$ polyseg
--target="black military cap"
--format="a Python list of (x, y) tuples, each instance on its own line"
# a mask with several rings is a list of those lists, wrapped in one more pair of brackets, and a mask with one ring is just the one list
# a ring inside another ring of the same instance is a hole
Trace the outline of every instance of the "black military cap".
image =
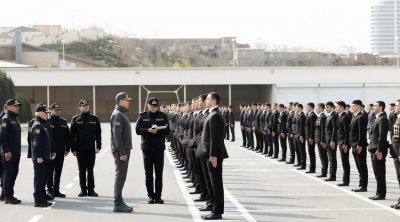
[(42, 103), (38, 103), (36, 107), (35, 112), (49, 112), (49, 111), (46, 104)]
[(54, 103), (50, 105), (50, 109), (53, 110), (60, 110), (61, 108), (59, 104), (55, 103)]
[(133, 98), (129, 98), (127, 93), (125, 92), (120, 92), (116, 95), (115, 99), (117, 104), (118, 103), (119, 103), (120, 100), (124, 100), (131, 101), (132, 99)]
[(363, 106), (363, 104), (361, 100), (355, 100), (351, 103), (353, 104), (361, 106)]
[(83, 99), (82, 98), (79, 102), (79, 106), (84, 106), (89, 105), (89, 102), (87, 100)]
[(148, 99), (148, 104), (154, 107), (158, 107), (158, 99), (156, 97), (152, 97)]
[(22, 106), (22, 104), (16, 99), (9, 99), (8, 101), (7, 99), (6, 106)]

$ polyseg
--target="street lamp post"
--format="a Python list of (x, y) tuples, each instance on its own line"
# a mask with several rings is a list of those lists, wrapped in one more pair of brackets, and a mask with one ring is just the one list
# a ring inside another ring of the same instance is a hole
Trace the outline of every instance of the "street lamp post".
[(63, 58), (62, 63), (62, 68), (65, 68), (65, 41), (63, 40), (61, 41), (62, 45), (62, 54)]

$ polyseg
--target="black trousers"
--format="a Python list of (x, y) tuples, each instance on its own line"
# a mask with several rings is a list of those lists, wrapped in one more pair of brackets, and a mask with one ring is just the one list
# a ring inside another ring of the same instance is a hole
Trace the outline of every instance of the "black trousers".
[[(400, 162), (397, 156), (394, 158), (393, 157), (394, 163), (394, 165), (396, 170), (396, 174), (399, 186), (400, 188)], [(399, 201), (400, 203), (400, 199), (399, 197)]]
[(328, 163), (328, 155), (327, 151), (328, 147), (324, 148), (326, 149), (322, 148), (322, 147), (319, 141), (318, 142), (316, 141), (318, 149), (320, 159), (321, 163), (321, 174), (323, 175), (327, 175)]
[[(164, 156), (164, 150), (150, 150), (146, 151), (142, 150), (143, 156), (144, 165), (145, 173), (145, 180), (148, 196), (150, 198), (160, 198), (162, 193), (163, 183), (163, 178)], [(154, 171), (155, 177), (155, 181), (154, 183), (153, 172)]]
[(304, 140), (302, 144), (300, 141), (298, 136), (296, 139), (297, 140), (297, 144), (300, 154), (300, 161), (301, 167), (306, 167), (306, 160), (307, 156), (305, 146), (305, 142)]
[(214, 201), (214, 196), (213, 189), (212, 185), (211, 176), (209, 172), (208, 165), (209, 161), (208, 158), (201, 158), (201, 165), (203, 173), (203, 176), (206, 184), (207, 196), (206, 205), (209, 206), (213, 207)]
[(251, 147), (257, 150), (258, 148), (259, 150), (260, 139), (259, 135), (259, 131), (257, 129), (255, 132), (254, 130), (254, 135), (256, 140), (255, 143), (255, 147)]
[(86, 190), (93, 191), (95, 187), (94, 178), (94, 172), (93, 172), (95, 164), (96, 156), (95, 150), (83, 149), (79, 150), (77, 150), (77, 157), (79, 173), (80, 184), (81, 190), (88, 191)]
[(254, 140), (253, 131), (249, 132), (248, 133), (248, 137), (249, 143), (248, 144), (250, 148), (254, 149)]
[(59, 191), (60, 185), (60, 180), (62, 172), (64, 161), (64, 153), (57, 153), (56, 156), (57, 157), (53, 160), (49, 160), (48, 162), (47, 173), (48, 171), (47, 182), (47, 186), (48, 190), (55, 191)]
[(38, 162), (37, 164), (37, 160), (33, 160), (34, 172), (34, 192), (33, 196), (34, 196), (35, 203), (41, 203), (45, 201), (45, 191), (46, 181), (48, 173), (47, 171), (47, 167), (49, 160), (43, 160), (43, 163), (39, 164)]
[(316, 169), (316, 162), (315, 145), (315, 141), (313, 141), (313, 144), (310, 144), (309, 140), (307, 138), (307, 143), (308, 153), (310, 161), (310, 163), (309, 170), (311, 171), (315, 171)]
[(347, 153), (344, 153), (343, 149), (340, 144), (339, 148), (341, 159), (343, 170), (343, 182), (348, 184), (350, 181), (350, 164), (349, 159), (350, 147), (348, 147)]
[(230, 136), (229, 135), (229, 124), (228, 124), (224, 126), (225, 138), (227, 140), (229, 140)]
[(203, 166), (203, 159), (196, 156), (196, 164), (197, 176), (200, 187), (201, 193), (201, 197), (208, 198), (208, 194), (207, 185), (203, 171), (202, 164)]
[(387, 151), (385, 151), (384, 153), (383, 151), (383, 156), (382, 160), (378, 160), (374, 152), (370, 154), (371, 157), (372, 165), (376, 181), (377, 181), (377, 186), (376, 195), (379, 195), (386, 196), (386, 161)]
[(212, 190), (214, 198), (213, 201), (212, 212), (216, 214), (223, 214), (224, 212), (224, 195), (223, 180), (222, 176), (223, 166), (223, 159), (218, 159), (217, 163), (217, 167), (215, 169), (212, 165), (211, 162), (208, 162), (208, 170), (210, 175), (212, 187)]
[(273, 143), (274, 144), (273, 138), (271, 132), (269, 135), (267, 132), (266, 138), (267, 136), (268, 146), (268, 156), (272, 156), (273, 154), (273, 145), (274, 147)]
[(287, 135), (286, 133), (284, 137), (283, 138), (279, 132), (280, 144), (282, 151), (282, 159), (285, 160), (286, 160), (287, 148)]
[(247, 142), (247, 137), (245, 128), (243, 129), (241, 129), (242, 135), (242, 139), (243, 141), (242, 146), (246, 146), (247, 145), (246, 140)]
[(274, 148), (273, 155), (275, 158), (278, 158), (279, 154), (279, 133), (275, 132), (275, 135), (273, 137), (273, 144)]
[(297, 160), (297, 164), (301, 164), (301, 155), (299, 143), (295, 135), (293, 136), (293, 140), (295, 151), (295, 155)]
[(290, 157), (289, 162), (294, 162), (295, 160), (295, 145), (293, 137), (290, 137), (290, 134), (288, 134), (288, 140), (290, 153)]
[(267, 135), (264, 135), (263, 133), (263, 139), (264, 143), (263, 150), (263, 154), (268, 154), (268, 149), (269, 145)]
[(363, 147), (361, 152), (359, 155), (356, 151), (356, 147), (353, 147), (353, 156), (355, 160), (356, 166), (359, 173), (359, 186), (361, 187), (365, 187), (365, 189), (368, 185), (368, 170), (367, 166), (366, 159), (367, 154), (366, 147)]
[(329, 164), (330, 170), (329, 168), (329, 173), (331, 178), (336, 178), (337, 166), (337, 148), (336, 146), (333, 150), (327, 143), (327, 149)]
[(231, 140), (234, 141), (235, 141), (235, 130), (234, 123), (232, 127), (231, 125), (229, 126), (231, 133)]
[(188, 148), (190, 166), (191, 172), (190, 171), (192, 181), (196, 187), (197, 189), (199, 186), (199, 185), (196, 167), (197, 167), (196, 162), (195, 150), (192, 148)]
[(2, 153), (4, 171), (3, 172), (3, 183), (4, 197), (7, 201), (7, 199), (11, 199), (14, 195), (14, 188), (15, 182), (19, 172), (20, 154), (16, 153), (12, 153), (12, 158), (8, 161), (5, 160), (4, 153)]
[(115, 165), (115, 172), (114, 193), (114, 206), (118, 206), (124, 203), (123, 196), (122, 198), (122, 193), (127, 176), (128, 169), (130, 156), (130, 151), (127, 151), (126, 154), (128, 158), (125, 162), (120, 160), (120, 155), (119, 151), (117, 151), (113, 153)]
[(0, 158), (0, 183), (1, 195), (4, 195), (3, 184), (3, 177), (4, 171), (3, 162), (3, 158)]

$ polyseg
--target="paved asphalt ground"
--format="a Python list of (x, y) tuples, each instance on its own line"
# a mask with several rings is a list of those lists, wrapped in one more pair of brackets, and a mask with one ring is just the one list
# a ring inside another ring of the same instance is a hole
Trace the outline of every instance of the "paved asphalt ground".
[[(400, 211), (391, 210), (390, 205), (396, 202), (400, 195), (392, 160), (387, 158), (387, 183), (388, 189), (387, 200), (381, 201), (371, 201), (367, 198), (375, 194), (376, 185), (370, 162), (368, 162), (370, 181), (367, 193), (357, 194), (349, 191), (358, 184), (358, 174), (355, 167), (353, 157), (350, 157), (352, 163), (351, 186), (344, 188), (337, 187), (335, 182), (325, 182), (319, 179), (315, 178), (315, 174), (307, 175), (303, 171), (299, 172), (293, 167), (262, 156), (246, 149), (240, 148), (241, 142), (240, 130), (237, 123), (236, 136), (236, 142), (226, 142), (230, 158), (224, 162), (225, 208), (224, 221), (364, 221), (395, 221), (400, 219)], [(56, 199), (52, 207), (44, 209), (33, 208), (33, 172), (31, 160), (26, 158), (26, 133), (22, 134), (24, 147), (20, 167), (20, 173), (16, 181), (15, 196), (22, 200), (22, 205), (13, 206), (0, 203), (0, 222), (25, 222), (64, 221), (68, 222), (79, 221), (103, 222), (116, 221), (162, 222), (199, 221), (204, 214), (196, 209), (203, 204), (192, 202), (198, 195), (188, 195), (189, 189), (174, 165), (168, 151), (166, 151), (164, 174), (164, 188), (163, 197), (166, 205), (150, 205), (146, 203), (147, 198), (144, 181), (144, 172), (140, 147), (140, 138), (134, 134), (134, 148), (123, 195), (127, 204), (134, 207), (134, 212), (130, 214), (112, 213), (113, 199), (114, 164), (110, 149), (110, 133), (109, 124), (102, 124), (103, 132), (103, 148), (97, 157), (95, 172), (96, 191), (101, 195), (97, 198), (86, 197), (78, 198), (79, 189), (78, 172), (76, 158), (70, 154), (66, 159), (60, 187), (62, 192), (66, 193), (67, 199)], [(342, 167), (338, 159), (338, 180), (342, 175)], [(317, 170), (321, 169), (318, 163)]]

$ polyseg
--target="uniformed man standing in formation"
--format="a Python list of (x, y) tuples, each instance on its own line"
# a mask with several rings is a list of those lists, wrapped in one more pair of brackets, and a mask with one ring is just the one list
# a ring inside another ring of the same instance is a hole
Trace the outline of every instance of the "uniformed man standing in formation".
[(116, 95), (116, 105), (110, 119), (111, 129), (111, 141), (112, 153), (114, 157), (116, 176), (115, 174), (114, 193), (114, 212), (124, 212), (128, 213), (133, 211), (132, 207), (126, 205), (123, 199), (122, 195), (122, 191), (126, 180), (129, 163), (132, 147), (132, 133), (130, 120), (126, 114), (129, 108), (132, 99), (128, 97), (127, 92), (121, 92)]
[(349, 186), (350, 180), (350, 168), (349, 155), (350, 151), (349, 138), (350, 120), (351, 120), (345, 111), (346, 107), (346, 104), (342, 101), (338, 101), (340, 102), (336, 102), (336, 113), (338, 114), (337, 131), (337, 144), (339, 147), (343, 170), (343, 176), (342, 183), (339, 183), (338, 186)]
[(1, 120), (0, 137), (1, 154), (3, 165), (3, 182), (4, 200), (6, 204), (20, 204), (22, 201), (14, 197), (14, 187), (15, 183), (19, 170), (19, 165), (21, 154), (21, 129), (20, 124), (16, 118), (19, 112), (21, 104), (17, 99), (9, 99), (6, 103), (7, 110), (6, 113)]
[[(158, 111), (158, 98), (152, 97), (148, 99), (147, 105), (148, 111), (142, 113), (141, 112), (136, 124), (136, 131), (137, 135), (141, 135), (142, 140), (141, 147), (143, 156), (145, 172), (145, 179), (148, 196), (149, 197), (148, 202), (150, 204), (156, 203), (161, 204), (165, 204), (161, 197), (162, 193), (163, 181), (164, 154), (165, 146), (165, 137), (169, 134), (170, 130), (167, 114)], [(155, 188), (154, 190), (153, 172), (155, 172)]]
[[(4, 197), (3, 182), (3, 169), (4, 171), (3, 165), (3, 161), (1, 157), (0, 160), (0, 187), (1, 191), (0, 196), (0, 201), (4, 201)], [(5, 105), (4, 104), (2, 112), (0, 114), (0, 121), (1, 123), (1, 119), (6, 115), (7, 111), (7, 106)], [(1, 143), (2, 145), (1, 139), (0, 137), (0, 150), (1, 148)], [(0, 129), (1, 131), (1, 127)]]
[(61, 117), (61, 105), (54, 103), (50, 105), (51, 114), (50, 112), (49, 124), (52, 132), (53, 140), (53, 145), (56, 152), (56, 156), (54, 160), (50, 160), (48, 164), (48, 168), (47, 187), (47, 194), (50, 196), (64, 198), (67, 196), (60, 192), (60, 180), (63, 168), (64, 161), (64, 157), (68, 155), (70, 151), (70, 131), (66, 120)]
[(231, 134), (231, 138), (230, 142), (234, 142), (235, 140), (235, 121), (234, 114), (231, 104), (228, 108), (229, 116), (229, 127)]
[(46, 195), (45, 189), (49, 163), (51, 159), (54, 160), (56, 156), (56, 152), (52, 154), (52, 134), (49, 123), (47, 120), (47, 105), (40, 103), (36, 106), (35, 115), (35, 120), (32, 126), (31, 137), (32, 158), (34, 169), (34, 193), (35, 207), (48, 207), (52, 205), (51, 203), (47, 202), (47, 200), (51, 200), (55, 198), (53, 198)]
[[(396, 101), (395, 106), (394, 113), (395, 119), (394, 124), (392, 128), (392, 132), (391, 133), (393, 134), (392, 145), (394, 153), (394, 157), (393, 157), (396, 174), (399, 186), (400, 188), (400, 99)], [(400, 209), (400, 197), (396, 204), (390, 206), (395, 209)]]
[(240, 107), (240, 125), (242, 134), (242, 138), (243, 142), (241, 147), (245, 147), (246, 145), (247, 138), (246, 133), (246, 109), (245, 105), (241, 104)]
[(81, 191), (78, 196), (81, 197), (86, 196), (97, 197), (98, 195), (94, 189), (95, 187), (94, 174), (93, 170), (95, 165), (96, 155), (100, 150), (102, 145), (101, 138), (101, 126), (98, 117), (90, 114), (89, 109), (90, 111), (89, 102), (83, 99), (79, 103), (79, 107), (80, 113), (72, 118), (71, 125), (71, 150), (73, 155), (77, 157), (79, 172), (79, 176)]

